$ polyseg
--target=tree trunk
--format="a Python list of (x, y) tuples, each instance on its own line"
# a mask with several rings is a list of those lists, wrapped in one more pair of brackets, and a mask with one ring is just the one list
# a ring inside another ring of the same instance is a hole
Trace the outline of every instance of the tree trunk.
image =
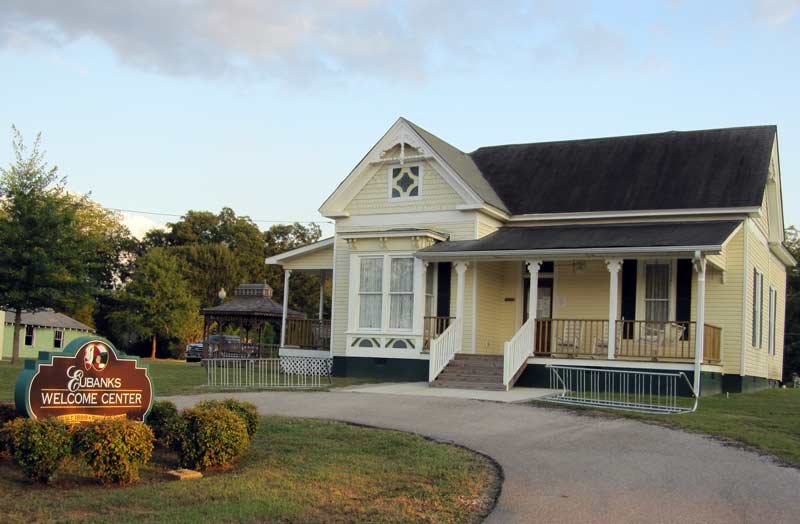
[(16, 309), (15, 312), (13, 336), (13, 340), (12, 353), (10, 363), (13, 364), (19, 361), (19, 357), (20, 347), (19, 337), (21, 329), (21, 309)]
[(152, 336), (152, 345), (151, 356), (150, 358), (154, 360), (156, 359), (156, 351), (157, 343), (156, 336), (154, 333)]

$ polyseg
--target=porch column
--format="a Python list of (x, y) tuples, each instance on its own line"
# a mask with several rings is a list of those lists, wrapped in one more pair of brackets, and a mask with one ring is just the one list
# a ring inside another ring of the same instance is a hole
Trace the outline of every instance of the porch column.
[(699, 398), (700, 392), (701, 365), (704, 357), (704, 307), (705, 285), (706, 258), (696, 251), (693, 261), (694, 268), (697, 273), (697, 286), (695, 336), (695, 347), (694, 378), (693, 385), (695, 393)]
[(457, 275), (456, 309), (456, 319), (463, 319), (464, 307), (465, 272), (468, 266), (468, 262), (459, 262), (455, 264), (455, 268)]
[(283, 305), (282, 319), (281, 334), (281, 347), (285, 347), (285, 341), (288, 307), (289, 289), (290, 277), (293, 270), (285, 269), (284, 272)]
[(320, 270), (319, 281), (320, 281), (319, 294), (319, 321), (323, 320), (324, 314), (324, 294), (325, 274), (324, 270)]
[(616, 335), (616, 325), (618, 305), (619, 272), (622, 266), (622, 259), (607, 259), (606, 264), (610, 274), (609, 303), (609, 317), (607, 358), (612, 361), (615, 357)]
[(536, 321), (537, 317), (538, 287), (538, 278), (540, 269), (542, 264), (542, 260), (529, 260), (525, 262), (530, 275), (529, 304), (528, 303), (529, 320)]

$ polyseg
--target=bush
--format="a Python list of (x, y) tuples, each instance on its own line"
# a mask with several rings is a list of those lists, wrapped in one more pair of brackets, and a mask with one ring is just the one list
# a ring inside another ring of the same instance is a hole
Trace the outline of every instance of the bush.
[(221, 406), (210, 406), (203, 409), (189, 409), (184, 411), (183, 416), (186, 426), (179, 443), (179, 450), (181, 466), (199, 470), (204, 470), (211, 467), (227, 465), (244, 453), (249, 445), (249, 438), (246, 424), (242, 418), (230, 410)]
[(173, 449), (177, 447), (180, 436), (184, 429), (184, 420), (180, 415), (174, 403), (167, 401), (158, 401), (153, 404), (147, 419), (147, 423), (151, 428), (158, 443), (163, 447)]
[(152, 455), (154, 435), (150, 427), (145, 424), (130, 421), (126, 419), (120, 419), (87, 424), (78, 427), (75, 431), (75, 448), (83, 457), (93, 472), (94, 476), (103, 483), (127, 484), (139, 479), (139, 467), (148, 461)]
[(256, 406), (252, 403), (241, 401), (234, 399), (226, 399), (221, 401), (213, 400), (206, 401), (199, 403), (196, 407), (199, 409), (205, 409), (220, 406), (229, 410), (240, 416), (245, 423), (248, 435), (251, 439), (257, 431), (260, 418)]
[(71, 452), (72, 442), (70, 430), (68, 425), (56, 419), (51, 418), (38, 420), (38, 419), (18, 418), (5, 424), (2, 430), (9, 454), (30, 479), (39, 482), (48, 482), (60, 466), (64, 458)]
[(7, 422), (18, 418), (18, 415), (16, 411), (15, 405), (12, 404), (0, 403), (0, 426)]

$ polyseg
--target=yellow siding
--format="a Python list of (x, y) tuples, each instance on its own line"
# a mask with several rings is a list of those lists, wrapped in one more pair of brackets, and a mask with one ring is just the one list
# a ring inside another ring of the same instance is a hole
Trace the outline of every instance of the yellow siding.
[[(517, 318), (517, 304), (520, 299), (518, 296), (522, 278), (520, 263), (516, 262), (478, 262), (477, 301), (476, 352), (483, 353), (502, 354), (505, 342), (511, 339), (519, 327), (516, 322)], [(506, 297), (514, 301), (505, 301)]]
[(332, 269), (333, 265), (333, 246), (314, 251), (304, 255), (300, 255), (284, 262), (281, 266), (286, 269), (299, 270), (328, 269)]
[[(369, 167), (372, 173), (368, 182), (344, 209), (351, 215), (360, 215), (413, 212), (452, 210), (465, 202), (442, 177), (437, 171), (433, 162), (422, 161), (422, 184), (420, 192), (420, 197), (412, 200), (393, 201), (389, 198), (388, 181), (389, 166), (383, 165)], [(433, 228), (439, 230), (438, 224), (434, 224)]]
[(555, 299), (553, 307), (553, 318), (568, 319), (608, 319), (609, 291), (609, 272), (602, 260), (589, 260), (578, 262), (564, 261), (555, 263)]
[[(742, 305), (743, 259), (744, 231), (740, 230), (728, 243), (723, 249), (720, 257), (725, 260), (726, 273), (724, 284), (722, 273), (708, 265), (706, 277), (705, 322), (722, 328), (721, 356), (724, 374), (740, 374), (741, 360), (741, 347)], [(693, 277), (692, 288), (691, 319), (696, 320), (697, 277), (695, 272)]]
[(776, 380), (782, 380), (785, 318), (786, 278), (787, 278), (785, 266), (771, 253), (770, 272), (768, 276), (770, 284), (774, 287), (777, 293), (775, 337), (775, 355), (768, 357), (768, 378)]
[(498, 229), (502, 224), (498, 221), (492, 218), (482, 214), (477, 215), (477, 238), (481, 238), (492, 233)]
[[(344, 356), (346, 347), (346, 332), (348, 328), (349, 296), (350, 255), (359, 251), (352, 251), (345, 240), (341, 238), (341, 234), (363, 231), (375, 231), (375, 226), (354, 226), (344, 227), (337, 224), (335, 246), (335, 286), (333, 299), (334, 315), (332, 326), (333, 356)], [(465, 214), (463, 222), (453, 222), (406, 224), (395, 224), (385, 229), (400, 229), (409, 228), (432, 229), (449, 234), (452, 240), (466, 240), (474, 238), (475, 226), (474, 215)], [(470, 266), (465, 276), (464, 333), (465, 350), (471, 351), (472, 331), (472, 312), (473, 302), (472, 283), (474, 267)], [(451, 313), (455, 314), (455, 301), (457, 280), (455, 271), (452, 272)], [(378, 244), (368, 240), (358, 240), (357, 247), (369, 248), (373, 253)], [(393, 240), (389, 248), (398, 249)]]
[(769, 238), (769, 200), (767, 196), (767, 192), (765, 190), (764, 198), (758, 216), (753, 219), (753, 223)]

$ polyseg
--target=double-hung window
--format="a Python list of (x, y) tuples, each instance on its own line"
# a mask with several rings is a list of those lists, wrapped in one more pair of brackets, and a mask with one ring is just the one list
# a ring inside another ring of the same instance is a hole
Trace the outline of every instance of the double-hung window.
[(670, 264), (664, 263), (648, 263), (645, 267), (645, 321), (656, 323), (652, 327), (657, 330), (658, 327), (669, 320), (670, 304)]
[(777, 301), (777, 289), (770, 287), (769, 292), (769, 301), (768, 324), (768, 355), (776, 355), (776, 323)]
[(54, 333), (54, 338), (53, 347), (57, 349), (62, 348), (63, 344), (63, 337), (64, 333), (63, 330), (55, 330)]
[(34, 327), (30, 325), (26, 325), (25, 327), (24, 346), (34, 346)]
[(390, 314), (389, 325), (390, 329), (412, 329), (413, 323), (414, 295), (413, 291), (414, 261), (413, 257), (405, 257), (401, 258), (391, 258), (390, 285)]
[(361, 258), (360, 263), (359, 296), (359, 327), (367, 329), (381, 329), (383, 306), (383, 265), (384, 259), (381, 255), (380, 257), (369, 257)]
[(762, 347), (763, 301), (763, 295), (764, 275), (758, 269), (754, 268), (753, 277), (753, 289), (752, 298), (753, 302), (752, 317), (752, 346), (758, 348)]
[(359, 258), (358, 297), (358, 329), (375, 330), (412, 330), (415, 305), (414, 289), (415, 271), (415, 260), (412, 256), (381, 255), (371, 256), (367, 255)]

